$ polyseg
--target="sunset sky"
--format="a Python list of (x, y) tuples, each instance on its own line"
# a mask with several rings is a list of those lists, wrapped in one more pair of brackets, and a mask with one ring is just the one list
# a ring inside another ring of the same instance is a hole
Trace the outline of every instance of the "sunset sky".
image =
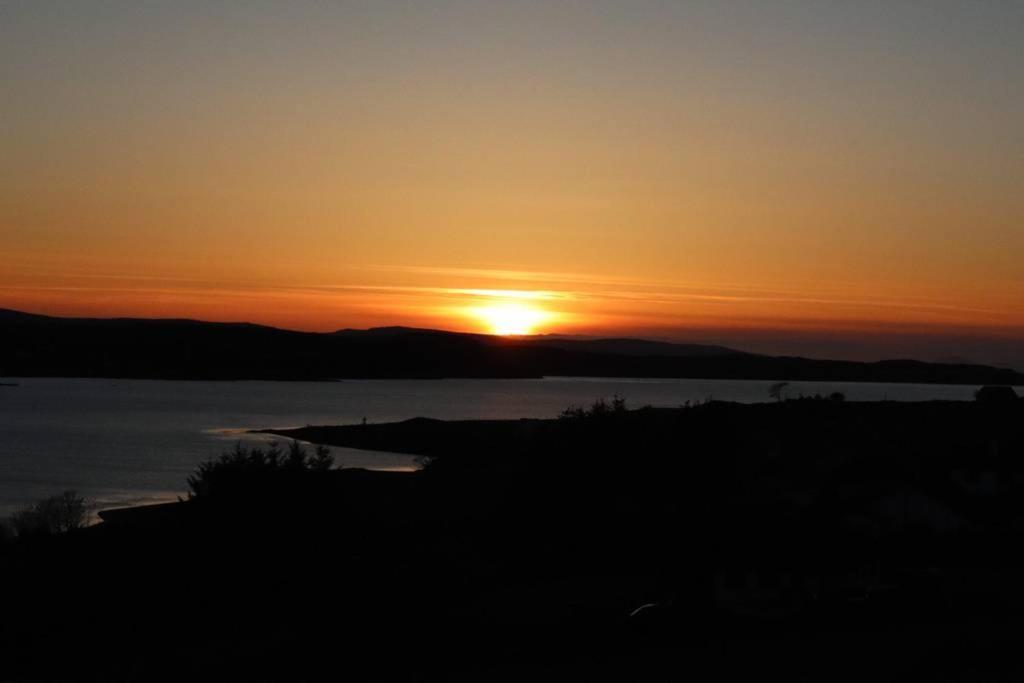
[(888, 356), (953, 357), (1024, 366), (1024, 1), (915, 1), (509, 2), (0, 2), (0, 307), (57, 315), (181, 317), (251, 321), (310, 331), (398, 324), (460, 330), (630, 336), (722, 343), (756, 351), (870, 359)]

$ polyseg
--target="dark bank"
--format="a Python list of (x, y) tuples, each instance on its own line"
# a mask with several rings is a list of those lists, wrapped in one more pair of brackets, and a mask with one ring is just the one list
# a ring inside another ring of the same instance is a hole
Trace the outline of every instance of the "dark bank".
[(64, 534), (19, 538), (0, 545), (5, 604), (0, 644), (0, 676), (14, 680), (175, 680), (205, 678), (264, 680), (664, 680), (695, 676), (703, 680), (773, 677), (840, 680), (896, 680), (924, 676), (983, 681), (1018, 671), (1024, 598), (1019, 549), (1024, 538), (1024, 403), (1008, 389), (989, 389), (974, 402), (852, 403), (838, 395), (751, 405), (712, 402), (673, 409), (628, 409), (619, 402), (567, 410), (559, 419), (479, 422), (416, 420), (398, 424), (311, 428), (287, 434), (315, 442), (423, 455), (423, 470), (407, 474), (334, 469), (323, 450), (235, 451), (197, 471), (189, 483), (194, 497), (178, 504), (104, 512), (102, 524)]

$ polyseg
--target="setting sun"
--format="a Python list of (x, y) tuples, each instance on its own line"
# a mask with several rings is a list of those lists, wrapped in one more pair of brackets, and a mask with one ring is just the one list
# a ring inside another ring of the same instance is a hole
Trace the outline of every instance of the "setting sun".
[(537, 326), (549, 318), (550, 314), (544, 310), (520, 303), (502, 303), (473, 309), (473, 314), (485, 324), (491, 333), (498, 335), (521, 335), (532, 334)]

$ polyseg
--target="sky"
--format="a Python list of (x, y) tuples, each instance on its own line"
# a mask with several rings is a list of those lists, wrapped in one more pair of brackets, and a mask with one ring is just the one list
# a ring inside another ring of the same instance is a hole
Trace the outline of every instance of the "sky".
[(404, 325), (473, 331), (629, 336), (726, 344), (755, 351), (825, 357), (963, 359), (1024, 367), (1024, 2), (767, 0), (696, 2), (486, 2), (146, 2), (0, 2), (0, 307), (57, 315), (177, 317), (250, 321), (308, 330)]

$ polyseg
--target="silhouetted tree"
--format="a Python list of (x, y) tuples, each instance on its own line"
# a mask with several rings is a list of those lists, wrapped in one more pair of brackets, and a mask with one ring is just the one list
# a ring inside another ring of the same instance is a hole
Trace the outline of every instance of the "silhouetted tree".
[(0, 520), (0, 547), (13, 540), (14, 536), (14, 531), (10, 524), (5, 520)]
[(248, 448), (239, 442), (233, 450), (222, 454), (219, 458), (201, 463), (195, 472), (187, 477), (190, 498), (204, 497), (228, 490), (236, 490), (250, 484), (265, 481), (272, 477), (288, 472), (325, 471), (334, 467), (334, 459), (327, 447), (318, 444), (311, 454), (299, 441), (292, 441), (285, 453), (275, 441), (265, 449), (259, 446)]
[(1016, 402), (1018, 397), (1013, 388), (1009, 386), (990, 386), (984, 386), (975, 391), (975, 399), (980, 403), (993, 405), (1004, 404), (1012, 404)]
[(770, 398), (771, 398), (777, 401), (782, 401), (784, 389), (789, 386), (789, 382), (779, 382), (771, 385), (768, 391)]
[(611, 415), (625, 414), (627, 411), (625, 398), (615, 395), (612, 399), (610, 403), (601, 398), (594, 402), (588, 410), (577, 406), (571, 406), (567, 408), (560, 413), (559, 418), (564, 420), (571, 419), (599, 418)]
[(66, 532), (86, 526), (89, 516), (89, 506), (86, 500), (74, 491), (66, 491), (61, 494), (47, 498), (17, 512), (11, 516), (10, 523), (17, 536), (22, 537), (32, 535), (48, 535)]

